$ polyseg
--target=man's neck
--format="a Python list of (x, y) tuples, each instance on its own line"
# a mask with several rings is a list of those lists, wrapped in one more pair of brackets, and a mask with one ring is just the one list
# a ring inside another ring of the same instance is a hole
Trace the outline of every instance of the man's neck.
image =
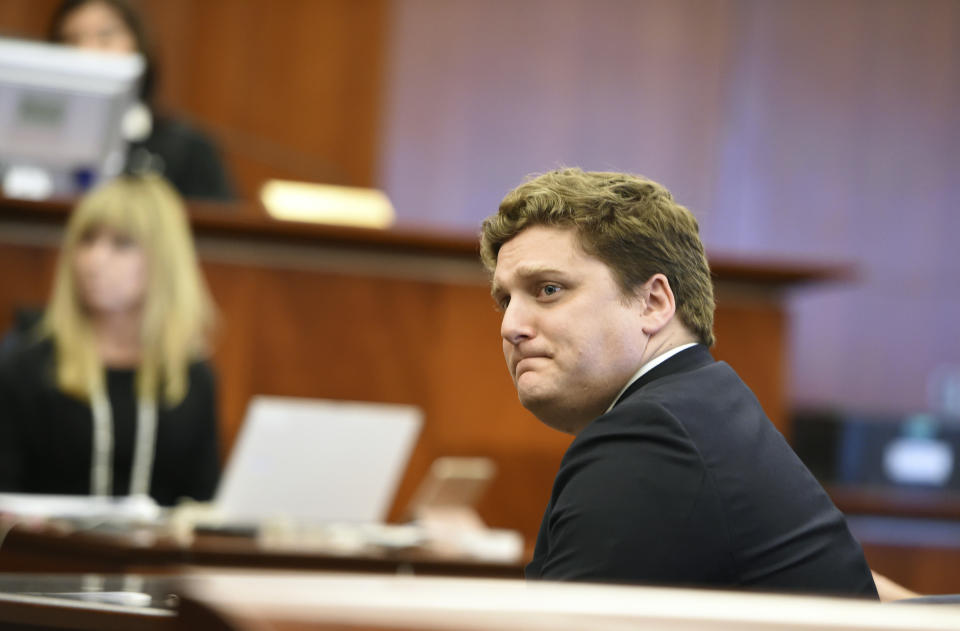
[(700, 342), (697, 338), (675, 319), (663, 329), (650, 337), (642, 358), (641, 365), (644, 366), (661, 356), (681, 346), (687, 346)]
[(664, 361), (676, 354), (698, 343), (698, 339), (677, 319), (675, 318), (663, 328), (655, 333), (649, 338), (638, 369), (626, 382), (607, 407), (606, 412), (610, 411), (626, 390), (638, 379)]
[(679, 352), (698, 343), (697, 338), (684, 327), (678, 320), (674, 319), (666, 326), (648, 338), (645, 349), (641, 356), (641, 364), (638, 369), (626, 382), (610, 403), (606, 409), (598, 407), (588, 410), (566, 411), (566, 416), (577, 421), (559, 422), (544, 422), (548, 425), (560, 428), (569, 433), (576, 435), (586, 427), (599, 416), (610, 411), (629, 386), (641, 376), (661, 362), (666, 360), (675, 352)]
[(629, 387), (644, 375), (652, 370), (675, 355), (685, 350), (698, 344), (696, 341), (692, 341), (676, 345), (660, 353), (645, 363), (641, 367), (627, 382), (612, 400), (606, 411), (607, 413), (613, 408)]

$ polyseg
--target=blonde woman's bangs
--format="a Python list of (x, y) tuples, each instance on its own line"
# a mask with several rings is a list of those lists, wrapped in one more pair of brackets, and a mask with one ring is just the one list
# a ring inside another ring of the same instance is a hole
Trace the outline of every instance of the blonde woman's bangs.
[(73, 246), (92, 231), (107, 228), (129, 237), (143, 246), (147, 246), (151, 232), (149, 223), (150, 209), (143, 207), (149, 204), (140, 196), (128, 194), (127, 187), (120, 182), (113, 185), (96, 190), (78, 204), (68, 227), (67, 242), (69, 247)]
[(137, 392), (139, 397), (149, 399), (160, 396), (167, 405), (174, 405), (183, 399), (189, 388), (188, 375), (190, 362), (207, 355), (215, 317), (215, 309), (196, 259), (192, 236), (182, 200), (173, 188), (158, 175), (122, 176), (91, 193), (78, 203), (68, 223), (50, 301), (42, 325), (43, 333), (52, 337), (57, 347), (57, 382), (61, 390), (88, 401), (93, 391), (103, 387), (104, 371), (98, 355), (89, 319), (78, 299), (72, 263), (82, 239), (93, 231), (106, 228), (124, 235), (135, 241), (145, 252), (150, 270), (146, 300), (141, 326), (142, 360), (137, 370)]

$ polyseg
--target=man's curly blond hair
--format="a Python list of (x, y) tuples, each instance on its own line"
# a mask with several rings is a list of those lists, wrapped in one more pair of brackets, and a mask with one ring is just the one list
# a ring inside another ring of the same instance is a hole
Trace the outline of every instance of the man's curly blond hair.
[(674, 293), (679, 320), (704, 344), (711, 347), (714, 342), (713, 328), (714, 298), (711, 277), (696, 219), (688, 209), (676, 203), (668, 190), (659, 184), (639, 176), (612, 172), (585, 172), (575, 167), (553, 171), (532, 177), (506, 195), (495, 214), (485, 219), (482, 225), (480, 248), (482, 262), (491, 274), (495, 268), (500, 248), (526, 228), (535, 225), (576, 229), (583, 250), (607, 264), (625, 295), (629, 295), (657, 272), (665, 275)]

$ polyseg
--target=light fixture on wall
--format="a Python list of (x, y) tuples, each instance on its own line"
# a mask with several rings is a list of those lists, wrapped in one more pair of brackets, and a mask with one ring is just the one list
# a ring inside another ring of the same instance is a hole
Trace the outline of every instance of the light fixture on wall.
[(395, 211), (388, 197), (381, 190), (269, 179), (260, 189), (260, 198), (269, 215), (275, 219), (371, 228), (387, 228), (395, 222)]

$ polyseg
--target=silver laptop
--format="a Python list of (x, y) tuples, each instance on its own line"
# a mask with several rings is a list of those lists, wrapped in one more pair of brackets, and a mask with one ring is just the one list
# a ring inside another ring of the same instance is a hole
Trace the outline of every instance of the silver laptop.
[(422, 425), (422, 412), (413, 406), (261, 396), (256, 396), (249, 405), (243, 425), (220, 483), (215, 500), (216, 512), (228, 522), (258, 522), (273, 518), (289, 519), (299, 523), (350, 522), (379, 522), (385, 519)]

